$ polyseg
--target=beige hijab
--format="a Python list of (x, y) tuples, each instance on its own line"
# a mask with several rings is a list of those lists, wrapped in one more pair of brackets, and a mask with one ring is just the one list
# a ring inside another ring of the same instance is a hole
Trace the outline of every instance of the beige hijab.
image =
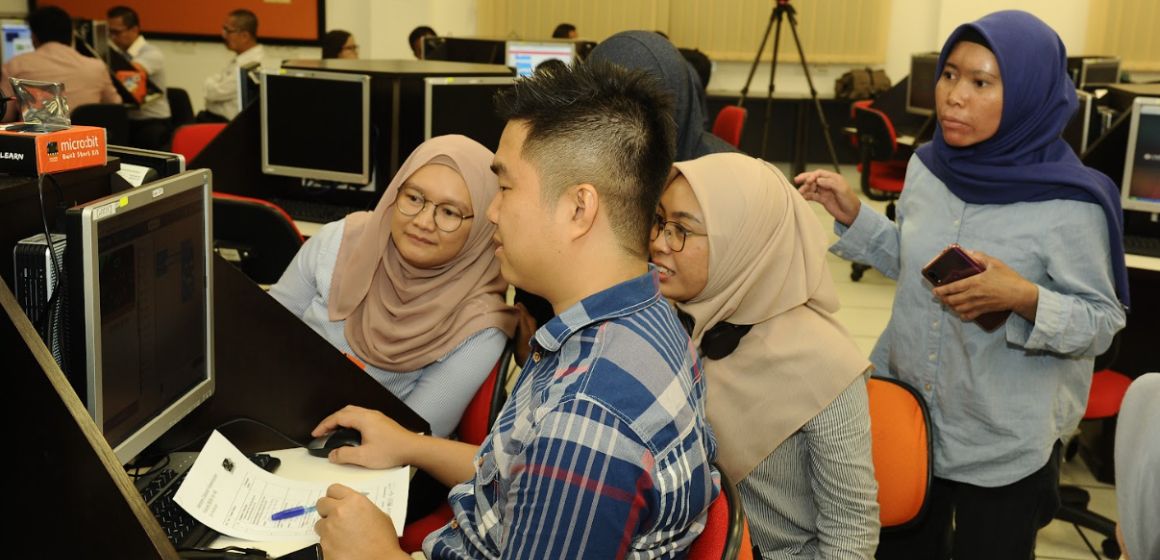
[[(484, 214), (498, 190), (497, 180), (489, 168), (494, 154), (468, 137), (453, 135), (434, 138), (419, 146), (403, 164), (374, 210), (347, 216), (328, 301), (329, 318), (333, 321), (346, 320), (344, 335), (358, 357), (379, 368), (396, 372), (410, 372), (428, 365), (451, 352), (473, 334), (489, 327), (498, 327), (511, 337), (516, 319), (515, 309), (505, 304), (504, 297), (508, 285), (500, 275), (492, 236), (496, 228)], [(389, 234), (395, 212), (393, 204), (404, 181), (426, 164), (441, 164), (459, 172), (468, 186), (474, 217), (463, 224), (471, 230), (463, 248), (451, 261), (433, 269), (416, 268), (403, 260)]]
[(718, 462), (732, 480), (741, 481), (781, 443), (822, 410), (870, 365), (833, 314), (840, 306), (825, 259), (826, 238), (810, 207), (780, 172), (764, 161), (740, 154), (722, 152), (675, 165), (690, 184), (703, 211), (709, 244), (709, 270), (707, 286), (699, 295), (677, 306), (694, 318), (693, 342), (699, 348), (704, 332), (721, 321), (754, 326), (732, 354), (720, 360), (705, 360), (708, 417), (719, 442)]

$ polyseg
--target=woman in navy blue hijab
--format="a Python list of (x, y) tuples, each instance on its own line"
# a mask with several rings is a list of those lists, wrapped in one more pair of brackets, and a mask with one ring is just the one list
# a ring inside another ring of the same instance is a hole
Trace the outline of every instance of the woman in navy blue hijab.
[[(1051, 520), (1058, 506), (1059, 441), (1076, 428), (1085, 408), (1095, 356), (1105, 351), (1124, 322), (1129, 298), (1122, 248), (1122, 217), (1116, 186), (1107, 176), (1083, 166), (1059, 135), (1076, 108), (1074, 88), (1067, 76), (1065, 48), (1054, 30), (1026, 11), (1000, 11), (955, 29), (941, 51), (935, 97), (937, 124), (933, 140), (911, 157), (895, 223), (863, 205), (840, 176), (824, 170), (797, 176), (803, 197), (821, 203), (834, 218), (839, 241), (829, 250), (845, 258), (869, 264), (897, 282), (891, 318), (870, 358), (880, 374), (906, 381), (924, 397), (932, 418), (934, 474), (925, 517), (913, 530), (884, 535), (877, 558), (1027, 559), (1032, 554), (1037, 530)], [(960, 245), (985, 269), (975, 276), (935, 286), (923, 277), (921, 269), (951, 243)], [(997, 313), (1002, 322), (989, 328), (978, 318)]]

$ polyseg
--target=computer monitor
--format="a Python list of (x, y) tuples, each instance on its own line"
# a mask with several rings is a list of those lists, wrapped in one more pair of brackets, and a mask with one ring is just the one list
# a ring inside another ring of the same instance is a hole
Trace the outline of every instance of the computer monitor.
[(14, 23), (6, 22), (0, 25), (0, 32), (3, 36), (2, 59), (0, 62), (6, 63), (14, 57), (34, 50), (31, 38), (31, 32), (29, 26), (25, 23)]
[(1121, 185), (1123, 209), (1160, 215), (1160, 98), (1138, 97), (1133, 102), (1130, 122), (1123, 177)]
[(1120, 62), (1119, 58), (1087, 58), (1082, 60), (1079, 76), (1079, 88), (1091, 88), (1105, 86), (1119, 82)]
[(1091, 126), (1091, 117), (1093, 109), (1093, 94), (1080, 90), (1076, 91), (1078, 106), (1077, 110), (1063, 130), (1062, 137), (1073, 149), (1077, 155), (1081, 156), (1087, 148)]
[(906, 109), (908, 113), (930, 116), (935, 113), (935, 86), (938, 80), (937, 69), (938, 53), (916, 53), (911, 56), (911, 66), (907, 89)]
[(494, 96), (498, 92), (515, 84), (515, 77), (433, 77), (425, 79), (425, 98), (424, 139), (449, 134), (460, 134), (470, 137), (493, 151), (497, 149), (506, 121), (500, 118), (495, 110)]
[(571, 67), (576, 58), (576, 43), (567, 41), (514, 41), (508, 40), (505, 46), (505, 64), (515, 69), (518, 76), (523, 77), (530, 77), (538, 66), (546, 60), (560, 60)]
[(106, 152), (109, 157), (117, 157), (121, 163), (121, 169), (117, 172), (134, 186), (139, 186), (184, 172), (186, 167), (184, 156), (175, 153), (143, 149), (125, 146), (109, 145)]
[(70, 309), (75, 311), (70, 334), (73, 384), (119, 461), (127, 463), (214, 393), (212, 189), (210, 171), (198, 169), (75, 207), (66, 213)]
[(459, 62), (494, 64), (504, 64), (506, 40), (498, 39), (443, 37), (429, 36), (424, 38), (422, 45), (423, 59)]
[(371, 179), (370, 121), (370, 76), (360, 74), (290, 69), (262, 72), (260, 89), (262, 170), (269, 174), (364, 185)]
[(259, 97), (261, 78), (260, 74), (261, 70), (261, 62), (253, 62), (239, 67), (237, 78), (237, 86), (239, 105), (239, 111), (246, 108), (253, 102), (258, 101)]
[(109, 39), (107, 21), (103, 20), (73, 19), (75, 42), (75, 48), (84, 55), (100, 59), (108, 63)]

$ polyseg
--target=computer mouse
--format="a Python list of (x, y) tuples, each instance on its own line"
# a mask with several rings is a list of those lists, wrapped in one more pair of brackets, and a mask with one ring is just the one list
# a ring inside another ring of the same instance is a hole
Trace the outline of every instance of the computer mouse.
[(340, 427), (330, 433), (312, 440), (306, 447), (309, 454), (320, 457), (328, 457), (331, 450), (339, 447), (348, 446), (353, 446), (358, 447), (361, 443), (361, 433), (352, 428)]

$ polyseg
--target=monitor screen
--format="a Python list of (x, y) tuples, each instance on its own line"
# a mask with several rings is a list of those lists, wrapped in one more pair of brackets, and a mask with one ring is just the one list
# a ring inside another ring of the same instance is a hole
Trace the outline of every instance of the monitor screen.
[(107, 150), (108, 157), (117, 157), (121, 163), (121, 169), (117, 172), (133, 186), (137, 186), (184, 172), (186, 163), (184, 157), (180, 154), (122, 146), (108, 145)]
[(1077, 110), (1065, 127), (1062, 133), (1062, 137), (1073, 149), (1078, 156), (1082, 156), (1083, 152), (1086, 151), (1090, 131), (1093, 95), (1084, 91), (1076, 90), (1078, 105)]
[(209, 170), (195, 170), (79, 206), (68, 211), (76, 229), (70, 230), (69, 245), (79, 238), (69, 272), (83, 296), (76, 307), (83, 311), (85, 403), (121, 463), (128, 462), (211, 395), (214, 388), (212, 277), (211, 179)]
[(240, 109), (244, 109), (254, 102), (258, 100), (260, 88), (260, 76), (261, 66), (260, 62), (254, 62), (249, 64), (241, 66), (238, 70), (237, 83), (239, 106)]
[(576, 58), (576, 43), (559, 41), (553, 42), (507, 41), (505, 53), (505, 64), (515, 69), (518, 76), (523, 77), (530, 77), (538, 66), (546, 60), (559, 60), (570, 66)]
[(437, 77), (425, 79), (425, 128), (424, 139), (450, 134), (460, 134), (470, 137), (493, 151), (497, 150), (500, 137), (506, 124), (495, 112), (494, 96), (497, 92), (514, 84), (515, 77)]
[(911, 55), (911, 68), (908, 82), (907, 95), (907, 112), (917, 114), (930, 116), (934, 114), (935, 108), (935, 86), (938, 80), (937, 71), (938, 53), (922, 53)]
[(1160, 98), (1136, 97), (1133, 102), (1122, 184), (1122, 205), (1125, 210), (1133, 210), (1152, 213), (1160, 213)]
[(2, 62), (6, 63), (14, 57), (34, 50), (31, 38), (31, 34), (29, 26), (23, 23), (3, 23), (0, 27), (0, 33), (3, 33)]
[(260, 91), (261, 121), (262, 170), (269, 174), (364, 185), (370, 181), (370, 76), (360, 74), (287, 69), (262, 73)]
[(423, 58), (429, 60), (438, 60), (458, 62), (494, 64), (504, 64), (505, 41), (500, 39), (442, 37), (428, 36), (424, 38), (422, 45)]
[(1118, 83), (1119, 77), (1120, 61), (1116, 58), (1104, 58), (1100, 59), (1083, 59), (1080, 75), (1080, 87), (1095, 87)]

